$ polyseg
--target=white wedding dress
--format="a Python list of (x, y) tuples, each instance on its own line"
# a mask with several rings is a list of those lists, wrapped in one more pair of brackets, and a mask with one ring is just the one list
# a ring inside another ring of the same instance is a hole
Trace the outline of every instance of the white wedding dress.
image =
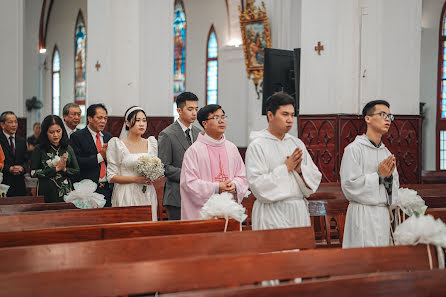
[[(152, 135), (148, 139), (147, 153), (130, 153), (125, 144), (118, 138), (114, 137), (108, 142), (107, 155), (107, 178), (109, 182), (115, 175), (128, 176), (138, 176), (135, 170), (135, 168), (138, 158), (144, 155), (158, 156), (157, 140)], [(114, 187), (112, 197), (112, 207), (118, 207), (131, 206), (152, 205), (152, 220), (157, 221), (157, 197), (155, 189), (153, 185), (148, 185), (145, 194), (142, 190), (144, 185), (135, 183), (127, 184), (122, 184), (114, 183)]]

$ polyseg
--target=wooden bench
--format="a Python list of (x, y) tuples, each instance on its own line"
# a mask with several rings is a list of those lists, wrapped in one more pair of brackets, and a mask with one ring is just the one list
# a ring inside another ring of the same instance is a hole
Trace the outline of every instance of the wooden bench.
[(423, 184), (445, 184), (446, 182), (446, 171), (429, 171), (423, 170), (422, 173), (422, 177), (421, 179)]
[(0, 205), (20, 204), (39, 203), (44, 203), (44, 197), (42, 196), (19, 196), (17, 197), (1, 197), (0, 200)]
[(149, 221), (152, 219), (151, 214), (151, 206), (136, 206), (132, 207), (118, 207), (94, 209), (70, 209), (54, 211), (43, 211), (4, 215), (0, 216), (0, 232), (22, 231), (44, 229), (59, 227), (113, 223), (139, 221)]
[[(223, 231), (225, 227), (225, 220), (201, 220), (197, 221), (179, 221), (157, 222), (122, 223), (85, 226), (77, 226), (61, 228), (8, 232), (0, 232), (0, 247), (13, 247), (57, 243), (86, 241), (151, 236), (163, 236), (167, 235), (215, 232)], [(240, 227), (239, 222), (231, 219), (228, 223), (227, 231), (238, 231)]]
[(32, 203), (28, 204), (16, 204), (4, 205), (0, 205), (0, 215), (9, 214), (14, 214), (24, 212), (42, 211), (51, 210), (73, 209), (77, 209), (75, 205), (71, 203)]
[(0, 273), (25, 272), (33, 272), (68, 269), (123, 262), (149, 261), (185, 257), (211, 255), (255, 253), (263, 253), (277, 251), (299, 249), (310, 249), (315, 247), (313, 230), (310, 226), (305, 228), (297, 228), (273, 230), (234, 232), (218, 232), (194, 234), (118, 239), (101, 241), (79, 242), (9, 248), (0, 249), (0, 258), (3, 262), (0, 266)]
[(441, 219), (442, 221), (446, 223), (446, 208), (437, 208), (435, 209), (427, 209), (426, 214), (430, 214), (431, 215), (435, 218), (437, 219)]
[(325, 297), (339, 296), (346, 297), (355, 297), (359, 296), (366, 297), (386, 296), (399, 297), (441, 297), (446, 296), (446, 286), (443, 285), (446, 278), (446, 270), (434, 271), (398, 272), (391, 272), (356, 276), (338, 277), (336, 279), (320, 280), (298, 284), (286, 284), (270, 287), (246, 286), (236, 288), (218, 289), (179, 293), (162, 295), (168, 297), (265, 297), (274, 297), (278, 296), (285, 297), (314, 297), (312, 296)]
[[(118, 296), (130, 294), (142, 294), (154, 292), (167, 293), (223, 287), (233, 287), (258, 283), (264, 280), (291, 280), (295, 278), (311, 278), (341, 276), (389, 271), (408, 271), (429, 270), (426, 245), (414, 246), (344, 249), (322, 249), (259, 254), (212, 256), (153, 261), (105, 264), (92, 267), (53, 271), (0, 274), (0, 291), (6, 296), (85, 296)], [(434, 265), (437, 265), (436, 248), (431, 248)]]

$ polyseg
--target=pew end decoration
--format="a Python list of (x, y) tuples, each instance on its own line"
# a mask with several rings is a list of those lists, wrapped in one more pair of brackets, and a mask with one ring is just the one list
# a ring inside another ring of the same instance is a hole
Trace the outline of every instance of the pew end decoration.
[(241, 223), (248, 217), (245, 213), (246, 209), (236, 202), (235, 202), (231, 193), (224, 192), (220, 194), (215, 194), (210, 197), (208, 201), (204, 204), (200, 212), (201, 219), (206, 220), (220, 218), (226, 219), (225, 229), (224, 231), (226, 232), (228, 221), (231, 217), (232, 218), (240, 222), (240, 232), (241, 230)]
[(438, 258), (439, 268), (444, 269), (445, 267), (445, 255), (443, 249), (446, 249), (446, 224), (439, 219), (435, 220), (433, 216), (429, 215), (423, 215), (419, 216), (412, 216), (407, 219), (397, 227), (394, 233), (395, 245), (408, 245), (427, 244), (429, 259), (431, 270), (432, 268), (432, 259), (429, 244), (436, 245)]
[[(135, 168), (136, 173), (149, 179), (153, 182), (157, 179), (164, 176), (164, 165), (158, 157), (154, 156), (149, 156), (145, 155), (138, 158)], [(143, 185), (142, 192), (145, 193), (147, 189), (147, 185)]]
[(65, 202), (69, 203), (73, 203), (76, 207), (82, 209), (103, 208), (106, 202), (104, 195), (95, 192), (97, 188), (97, 184), (92, 181), (88, 179), (85, 179), (81, 181), (73, 184), (74, 190), (65, 195), (64, 198)]
[(417, 216), (424, 215), (425, 211), (426, 211), (427, 207), (424, 200), (418, 195), (416, 191), (411, 189), (405, 188), (400, 188), (398, 191), (398, 200), (397, 204), (399, 208), (403, 211), (403, 213), (410, 217), (414, 215)]
[(242, 10), (242, 9), (239, 5), (239, 16), (244, 52), (245, 61), (248, 79), (253, 79), (257, 94), (259, 99), (262, 91), (262, 87), (264, 60), (264, 48), (272, 48), (269, 25), (265, 5), (262, 1), (261, 8), (255, 6), (255, 0), (247, 0), (246, 8)]
[(3, 174), (4, 173), (0, 172), (0, 197), (6, 197), (6, 195), (10, 187), (10, 186), (5, 184), (1, 184), (3, 180)]

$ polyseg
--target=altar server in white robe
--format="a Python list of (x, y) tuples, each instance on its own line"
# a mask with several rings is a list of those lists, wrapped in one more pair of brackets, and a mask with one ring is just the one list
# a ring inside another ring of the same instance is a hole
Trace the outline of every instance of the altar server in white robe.
[(254, 230), (298, 227), (311, 225), (308, 207), (307, 197), (316, 191), (321, 181), (321, 174), (313, 162), (303, 142), (288, 133), (293, 125), (295, 111), (293, 98), (285, 93), (280, 92), (272, 95), (267, 101), (266, 105), (268, 128), (263, 130), (251, 133), (250, 142), (246, 154), (246, 166), (248, 183), (251, 190), (257, 199), (254, 204), (252, 215), (252, 226)]
[(346, 218), (343, 243), (343, 248), (359, 247), (386, 246), (390, 244), (390, 205), (397, 200), (399, 181), (395, 158), (382, 142), (382, 136), (387, 133), (393, 120), (393, 116), (390, 112), (390, 106), (388, 102), (383, 100), (375, 100), (366, 104), (362, 113), (367, 126), (366, 134), (357, 136), (355, 140), (345, 148), (342, 160), (340, 173), (342, 190), (349, 202)]

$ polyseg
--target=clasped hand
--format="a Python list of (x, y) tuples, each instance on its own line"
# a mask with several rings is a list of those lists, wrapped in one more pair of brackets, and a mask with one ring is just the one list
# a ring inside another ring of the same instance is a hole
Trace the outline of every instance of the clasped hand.
[(135, 183), (141, 184), (148, 185), (152, 184), (152, 181), (148, 178), (144, 176), (138, 176), (136, 177), (135, 178)]
[(391, 155), (385, 159), (379, 164), (378, 169), (379, 174), (384, 178), (387, 178), (391, 176), (396, 166), (396, 160), (394, 156), (395, 155)]
[(68, 157), (67, 153), (64, 153), (57, 164), (56, 165), (56, 172), (62, 171), (66, 171), (66, 165), (67, 157)]
[(299, 173), (301, 172), (301, 166), (303, 154), (303, 152), (300, 148), (296, 148), (293, 153), (289, 156), (287, 156), (285, 163), (287, 167), (288, 171), (290, 171), (294, 170)]
[(235, 193), (236, 189), (236, 185), (230, 180), (225, 181), (227, 182), (220, 182), (219, 185), (219, 193), (225, 192), (234, 193)]

